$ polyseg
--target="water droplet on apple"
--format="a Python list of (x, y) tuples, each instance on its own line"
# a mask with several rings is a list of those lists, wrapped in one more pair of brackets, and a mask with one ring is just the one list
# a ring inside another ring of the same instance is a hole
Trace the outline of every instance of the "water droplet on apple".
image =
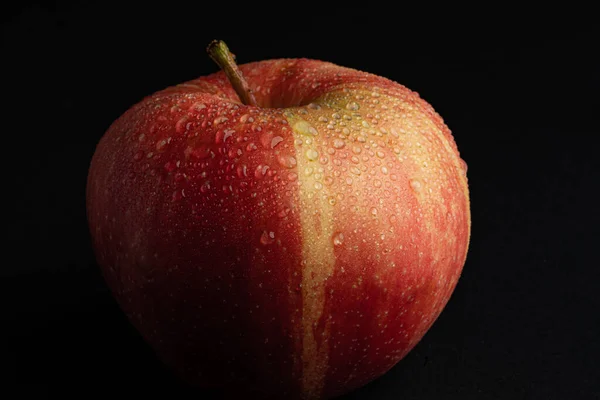
[(313, 103), (311, 103), (307, 105), (308, 108), (312, 110), (320, 110), (321, 108), (321, 106), (317, 104)]
[(246, 150), (249, 151), (256, 150), (257, 148), (257, 146), (253, 143), (252, 142), (250, 143), (246, 146)]
[(211, 186), (209, 182), (205, 182), (202, 186), (201, 184), (200, 190), (203, 194), (204, 193), (208, 192), (211, 188)]
[(206, 106), (204, 103), (198, 102), (196, 102), (192, 104), (188, 110), (188, 111), (192, 112), (193, 111), (199, 111), (207, 107)]
[(307, 167), (304, 172), (306, 176), (310, 176), (314, 171), (315, 170), (311, 167)]
[(163, 140), (158, 141), (156, 145), (156, 149), (159, 150), (160, 150), (167, 144), (167, 140), (163, 139)]
[(186, 129), (186, 125), (188, 120), (187, 116), (185, 116), (181, 118), (176, 122), (175, 127), (177, 133), (184, 133)]
[(260, 243), (264, 245), (268, 245), (273, 243), (275, 239), (275, 235), (273, 231), (267, 232), (266, 230), (262, 232), (260, 239)]
[(413, 190), (416, 191), (420, 191), (422, 187), (422, 185), (420, 181), (416, 179), (411, 179), (410, 181), (410, 185)]
[(468, 168), (468, 166), (466, 162), (461, 158), (460, 157), (460, 161), (464, 171), (465, 176), (466, 175)]
[(361, 171), (357, 167), (353, 167), (350, 169), (350, 173), (351, 172), (356, 175), (361, 175)]
[(346, 106), (347, 109), (353, 111), (355, 111), (359, 109), (359, 104), (355, 102), (349, 102)]
[(270, 167), (268, 165), (264, 165), (260, 164), (262, 165), (258, 165), (255, 171), (255, 174), (254, 174), (257, 179), (261, 179), (265, 176), (267, 172)]
[(314, 184), (314, 188), (318, 190), (322, 189), (323, 187), (322, 183), (318, 182), (315, 182)]
[(377, 157), (382, 158), (386, 157), (385, 156), (385, 153), (381, 151), (377, 151), (376, 153)]
[(336, 112), (337, 113), (333, 113), (332, 116), (331, 114), (332, 118), (337, 119), (341, 119), (341, 115), (340, 114)]
[(277, 213), (278, 217), (282, 218), (286, 216), (291, 210), (290, 208), (286, 207)]
[(378, 212), (377, 208), (373, 207), (374, 208), (371, 208), (370, 212), (372, 216), (375, 216), (373, 217), (377, 216)]
[(133, 158), (134, 158), (134, 160), (138, 161), (142, 159), (144, 154), (143, 151), (140, 150), (136, 152)]
[(311, 124), (304, 120), (298, 120), (293, 126), (293, 130), (300, 134), (308, 136), (311, 136), (318, 135), (318, 132)]
[(317, 160), (319, 155), (319, 154), (316, 150), (312, 149), (308, 149), (305, 154), (308, 160), (313, 161)]
[(335, 246), (339, 246), (343, 244), (344, 240), (344, 234), (340, 232), (337, 233), (333, 235), (333, 242)]
[(298, 177), (299, 176), (295, 173), (292, 172), (288, 174), (288, 180), (293, 181), (295, 181)]
[(201, 144), (195, 147), (189, 146), (184, 150), (184, 154), (186, 157), (191, 157), (197, 160), (203, 159), (207, 158), (210, 154), (210, 148), (205, 145)]
[(276, 147), (278, 144), (284, 140), (281, 136), (276, 136), (272, 138), (271, 141), (270, 145), (271, 147), (272, 148)]
[(382, 186), (382, 182), (380, 180), (376, 179), (373, 181), (373, 185), (378, 188)]
[(213, 123), (215, 126), (228, 121), (229, 119), (226, 117), (218, 117), (214, 119)]
[(247, 177), (247, 166), (243, 164), (237, 167), (237, 173), (238, 177), (242, 178)]
[(278, 156), (278, 160), (279, 164), (286, 168), (292, 168), (297, 165), (297, 161), (293, 156), (289, 156), (281, 154)]
[(333, 147), (337, 148), (335, 149), (340, 149), (344, 147), (345, 145), (345, 141), (341, 139), (335, 139), (333, 142)]
[(381, 167), (381, 172), (386, 175), (388, 174), (388, 168), (384, 166)]

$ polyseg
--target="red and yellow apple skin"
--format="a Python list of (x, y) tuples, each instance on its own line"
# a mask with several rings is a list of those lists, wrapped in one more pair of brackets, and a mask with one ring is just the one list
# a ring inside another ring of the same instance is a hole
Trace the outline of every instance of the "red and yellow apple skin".
[(142, 100), (113, 123), (97, 146), (88, 175), (87, 204), (89, 224), (98, 261), (108, 284), (125, 313), (162, 360), (192, 384), (240, 389), (263, 396), (310, 399), (334, 397), (363, 385), (385, 373), (411, 350), (437, 318), (454, 290), (465, 261), (470, 235), (470, 213), (466, 168), (450, 132), (434, 109), (415, 93), (389, 79), (319, 61), (303, 59), (280, 59), (240, 65), (260, 107), (243, 105), (222, 72), (162, 90)]

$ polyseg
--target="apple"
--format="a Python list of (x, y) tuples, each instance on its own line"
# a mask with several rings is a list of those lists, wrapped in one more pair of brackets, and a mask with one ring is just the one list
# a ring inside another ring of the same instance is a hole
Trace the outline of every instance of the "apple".
[(113, 123), (98, 143), (90, 166), (87, 184), (87, 214), (95, 253), (107, 283), (123, 311), (162, 361), (193, 385), (222, 388), (263, 398), (276, 397), (311, 399), (328, 398), (348, 392), (386, 373), (416, 345), (449, 301), (465, 262), (470, 235), (470, 211), (466, 168), (449, 129), (434, 109), (414, 92), (386, 78), (320, 61), (305, 59), (278, 59), (237, 65), (223, 42), (213, 42), (207, 50), (223, 71), (161, 90), (135, 104)]

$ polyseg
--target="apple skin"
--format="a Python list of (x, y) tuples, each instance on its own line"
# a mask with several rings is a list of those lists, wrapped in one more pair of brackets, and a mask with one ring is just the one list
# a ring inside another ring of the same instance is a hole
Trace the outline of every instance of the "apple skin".
[(439, 115), (414, 92), (386, 78), (320, 61), (303, 59), (278, 59), (240, 65), (260, 107), (242, 105), (222, 71), (160, 91), (136, 104), (113, 123), (98, 144), (90, 166), (87, 187), (87, 210), (93, 245), (105, 279), (124, 312), (161, 359), (191, 384), (254, 393), (259, 397), (328, 398), (348, 392), (384, 374), (415, 346), (449, 301), (465, 262), (470, 235), (470, 212), (466, 168), (450, 132)]

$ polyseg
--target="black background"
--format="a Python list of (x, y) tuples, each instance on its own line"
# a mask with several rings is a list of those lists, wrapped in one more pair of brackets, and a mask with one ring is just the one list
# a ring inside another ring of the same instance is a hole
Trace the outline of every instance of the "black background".
[(212, 38), (225, 39), (240, 62), (283, 57), (316, 58), (386, 76), (420, 93), (445, 118), (467, 163), (472, 205), (472, 240), (463, 275), (445, 311), (417, 347), (384, 377), (344, 398), (349, 399), (468, 399), (591, 399), (600, 397), (600, 313), (598, 244), (600, 238), (598, 205), (600, 113), (600, 37), (590, 10), (504, 8), (490, 3), (488, 9), (438, 10), (432, 2), (414, 10), (400, 3), (395, 11), (386, 3), (338, 3), (329, 7), (321, 2), (234, 5), (223, 1), (212, 5), (197, 1), (193, 7), (176, 2), (136, 6), (58, 2), (10, 4), (2, 12), (2, 145), (5, 236), (0, 274), (2, 362), (6, 368), (2, 386), (17, 384), (20, 399), (34, 392), (44, 397), (81, 398), (104, 394), (178, 398), (215, 398), (211, 393), (194, 393), (163, 367), (120, 312), (103, 281), (90, 246), (85, 213), (85, 187), (87, 170), (95, 145), (111, 122), (135, 102), (158, 89), (216, 71), (216, 67), (203, 51)]

